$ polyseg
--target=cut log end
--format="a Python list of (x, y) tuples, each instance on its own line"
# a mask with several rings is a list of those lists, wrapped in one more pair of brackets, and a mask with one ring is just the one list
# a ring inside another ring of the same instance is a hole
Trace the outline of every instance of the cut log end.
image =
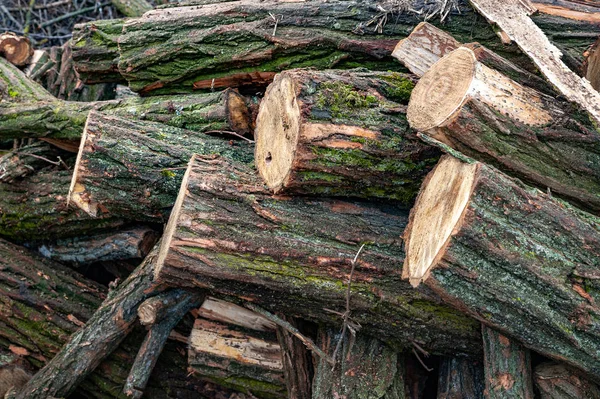
[(300, 108), (296, 98), (296, 88), (291, 78), (283, 73), (278, 75), (268, 90), (260, 107), (255, 134), (256, 138), (255, 160), (258, 171), (268, 187), (276, 192), (282, 188), (291, 170), (295, 154), (300, 128)]
[(425, 131), (441, 125), (457, 112), (467, 96), (472, 82), (475, 77), (475, 73), (477, 62), (474, 52), (467, 48), (459, 48), (441, 59), (423, 76), (413, 90), (407, 112), (407, 118), (411, 126), (420, 131)]
[(246, 134), (250, 133), (252, 129), (251, 122), (250, 112), (245, 100), (244, 96), (233, 90), (229, 89), (225, 91), (226, 98), (225, 103), (226, 103), (228, 122), (232, 130), (233, 131), (240, 134)]
[(477, 164), (471, 164), (465, 163), (447, 154), (426, 178), (411, 214), (409, 225), (406, 232), (406, 255), (403, 272), (403, 277), (408, 278), (411, 284), (416, 287), (423, 281), (427, 279), (430, 270), (434, 267), (443, 251), (450, 237), (459, 224), (472, 192), (473, 185), (477, 171)]
[(34, 51), (28, 38), (24, 37), (21, 37), (11, 33), (7, 33), (0, 35), (0, 54), (15, 66), (22, 66), (26, 64), (32, 56)]

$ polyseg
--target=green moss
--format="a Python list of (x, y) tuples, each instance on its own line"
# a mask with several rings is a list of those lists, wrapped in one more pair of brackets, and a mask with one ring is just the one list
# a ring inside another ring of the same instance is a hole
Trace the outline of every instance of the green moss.
[(19, 92), (12, 89), (9, 89), (8, 92), (9, 96), (12, 98), (18, 97), (19, 96)]
[(165, 169), (161, 171), (161, 175), (164, 177), (171, 178), (173, 178), (177, 175), (173, 171)]
[(404, 74), (391, 72), (389, 74), (381, 76), (383, 77), (381, 78), (390, 84), (384, 88), (385, 93), (386, 97), (391, 100), (399, 102), (405, 104), (407, 104), (410, 99), (411, 94), (416, 84)]
[(316, 98), (316, 106), (320, 108), (328, 110), (334, 118), (348, 117), (352, 115), (353, 111), (363, 108), (370, 108), (378, 105), (378, 99), (371, 94), (356, 90), (353, 86), (340, 82), (326, 82), (320, 84), (320, 90)]

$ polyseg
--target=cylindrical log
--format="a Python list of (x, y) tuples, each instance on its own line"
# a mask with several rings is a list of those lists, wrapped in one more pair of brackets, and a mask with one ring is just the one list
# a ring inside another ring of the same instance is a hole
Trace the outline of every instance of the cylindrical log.
[[(313, 399), (320, 399), (339, 398), (356, 399), (368, 398), (405, 399), (404, 357), (376, 338), (367, 336), (357, 333), (355, 337), (345, 337), (339, 347), (334, 368), (322, 358), (317, 367), (313, 384)], [(333, 354), (338, 345), (338, 341), (342, 338), (338, 331), (320, 331), (320, 345), (328, 354)]]
[(423, 282), (450, 303), (533, 350), (576, 366), (596, 376), (600, 376), (600, 335), (593, 320), (599, 317), (597, 281), (600, 269), (600, 219), (570, 206), (503, 174), (495, 169), (482, 163), (464, 163), (446, 154), (426, 179), (411, 214), (405, 237), (406, 256), (403, 274), (415, 286)]
[(136, 259), (144, 259), (158, 239), (158, 233), (153, 229), (146, 227), (136, 227), (113, 232), (108, 232), (82, 237), (81, 236), (57, 240), (50, 243), (45, 243), (38, 248), (39, 253), (46, 258), (68, 264), (79, 265), (89, 263), (115, 260)]
[(493, 165), (509, 174), (513, 175), (596, 213), (600, 212), (600, 135), (587, 115), (571, 104), (567, 104), (520, 85), (509, 78), (483, 65), (469, 48), (460, 48), (437, 62), (421, 79), (413, 91), (407, 113), (407, 119), (412, 127), (437, 140), (473, 158)]
[(33, 82), (20, 70), (2, 57), (0, 57), (0, 109), (13, 103), (21, 103), (41, 101), (51, 101), (56, 99), (46, 91), (40, 84)]
[(28, 63), (34, 51), (30, 41), (27, 37), (19, 36), (10, 32), (0, 34), (0, 56), (4, 57), (8, 61), (14, 65), (18, 66), (22, 66)]
[(437, 399), (480, 399), (484, 398), (484, 391), (485, 387), (483, 367), (482, 361), (464, 357), (445, 357), (440, 360), (438, 379), (438, 384)]
[(274, 332), (262, 332), (240, 328), (236, 328), (219, 323), (197, 318), (189, 338), (188, 357), (190, 371), (197, 375), (225, 386), (263, 398), (287, 398), (283, 373), (282, 354)]
[(50, 236), (55, 239), (96, 234), (104, 229), (116, 228), (124, 224), (123, 220), (105, 215), (94, 218), (82, 210), (67, 205), (67, 196), (72, 175), (72, 171), (64, 170), (56, 171), (41, 171), (20, 181), (9, 184), (0, 182), (0, 236), (15, 241), (46, 241)]
[[(175, 201), (182, 177), (193, 153), (218, 154), (248, 163), (252, 160), (251, 147), (244, 141), (231, 142), (218, 138), (214, 138), (202, 133), (194, 132), (147, 121), (131, 121), (120, 117), (110, 116), (94, 111), (89, 114), (74, 171), (69, 196), (70, 201), (93, 217), (109, 215), (139, 221), (166, 222), (170, 209)], [(225, 112), (224, 119), (230, 116)]]
[(111, 0), (111, 3), (124, 15), (128, 17), (138, 17), (142, 15), (153, 8), (152, 5), (145, 0)]
[[(106, 288), (83, 277), (76, 275), (70, 270), (52, 261), (47, 260), (0, 239), (0, 348), (12, 353), (29, 367), (39, 368), (51, 359), (67, 341), (92, 315), (106, 297)], [(185, 357), (179, 353), (180, 345), (168, 344), (153, 375), (150, 389), (152, 397), (171, 398), (192, 398), (204, 392), (208, 398), (215, 387), (187, 376)], [(105, 399), (116, 398), (115, 394), (124, 382), (129, 370), (125, 366), (132, 363), (139, 345), (138, 341), (123, 345), (98, 367), (79, 387), (77, 392), (87, 398)], [(0, 377), (0, 386), (4, 382)]]
[(406, 221), (406, 212), (394, 204), (350, 202), (302, 197), (271, 197), (254, 172), (244, 165), (215, 157), (197, 156), (190, 164), (166, 229), (155, 275), (158, 280), (177, 286), (208, 287), (216, 292), (241, 297), (273, 312), (339, 326), (346, 305), (347, 285), (353, 259), (362, 242), (366, 244), (357, 261), (350, 294), (351, 317), (374, 335), (402, 346), (410, 345), (411, 340), (436, 353), (475, 353), (480, 350), (479, 333), (473, 320), (443, 305), (427, 290), (414, 290), (399, 277), (399, 266), (403, 259), (401, 237)]
[(425, 175), (437, 161), (439, 154), (437, 150), (421, 142), (406, 122), (405, 105), (414, 85), (411, 76), (399, 73), (372, 73), (333, 71), (294, 70), (280, 73), (269, 87), (261, 103), (255, 131), (256, 146), (255, 161), (258, 170), (269, 188), (278, 193), (322, 194), (336, 196), (379, 197), (395, 199), (406, 205), (411, 204)]
[(485, 395), (486, 398), (493, 399), (534, 399), (530, 351), (517, 342), (508, 338), (491, 328), (482, 325), (482, 336), (484, 344)]
[(578, 371), (563, 364), (547, 362), (537, 366), (534, 371), (534, 378), (535, 384), (540, 394), (540, 399), (600, 399), (600, 387), (596, 384), (590, 381)]

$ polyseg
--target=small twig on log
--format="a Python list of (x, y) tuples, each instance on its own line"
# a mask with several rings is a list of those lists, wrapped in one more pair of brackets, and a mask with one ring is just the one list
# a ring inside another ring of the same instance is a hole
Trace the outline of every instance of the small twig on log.
[(434, 369), (432, 368), (427, 367), (423, 361), (420, 356), (416, 351), (414, 347), (412, 350), (412, 351), (415, 356), (421, 365), (429, 372), (430, 372)]
[(19, 155), (28, 156), (39, 159), (54, 165), (58, 166), (62, 165), (68, 170), (70, 169), (68, 165), (64, 162), (60, 156), (57, 156), (57, 161), (53, 161), (47, 158), (38, 155), (27, 153), (17, 151), (13, 151), (13, 153)]
[(254, 143), (256, 141), (247, 138), (237, 133), (232, 131), (218, 130), (213, 130), (209, 131), (206, 131), (205, 134), (225, 134), (232, 135), (241, 139), (245, 140), (250, 143)]
[(106, 2), (101, 4), (97, 4), (93, 6), (84, 8), (68, 13), (62, 15), (58, 17), (45, 22), (40, 25), (43, 29), (44, 28), (53, 24), (69, 18), (95, 10), (100, 7), (105, 7), (110, 5), (110, 2)]
[(333, 358), (329, 356), (322, 350), (309, 338), (305, 336), (297, 329), (288, 322), (269, 312), (255, 305), (250, 303), (246, 303), (245, 307), (255, 312), (260, 314), (269, 320), (273, 322), (290, 333), (298, 338), (302, 342), (306, 345), (306, 347), (315, 353), (320, 357), (332, 365), (336, 364)]

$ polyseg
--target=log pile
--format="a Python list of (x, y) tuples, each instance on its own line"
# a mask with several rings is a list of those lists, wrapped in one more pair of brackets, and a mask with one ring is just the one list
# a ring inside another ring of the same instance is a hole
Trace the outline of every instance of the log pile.
[(389, 1), (341, 0), (192, 1), (153, 8), (149, 2), (117, 1), (130, 18), (87, 22), (75, 26), (72, 39), (65, 46), (34, 50), (27, 38), (11, 33), (0, 37), (0, 396), (8, 398), (269, 398), (316, 399), (600, 398), (600, 108), (599, 79), (600, 7), (588, 0), (517, 0)]

